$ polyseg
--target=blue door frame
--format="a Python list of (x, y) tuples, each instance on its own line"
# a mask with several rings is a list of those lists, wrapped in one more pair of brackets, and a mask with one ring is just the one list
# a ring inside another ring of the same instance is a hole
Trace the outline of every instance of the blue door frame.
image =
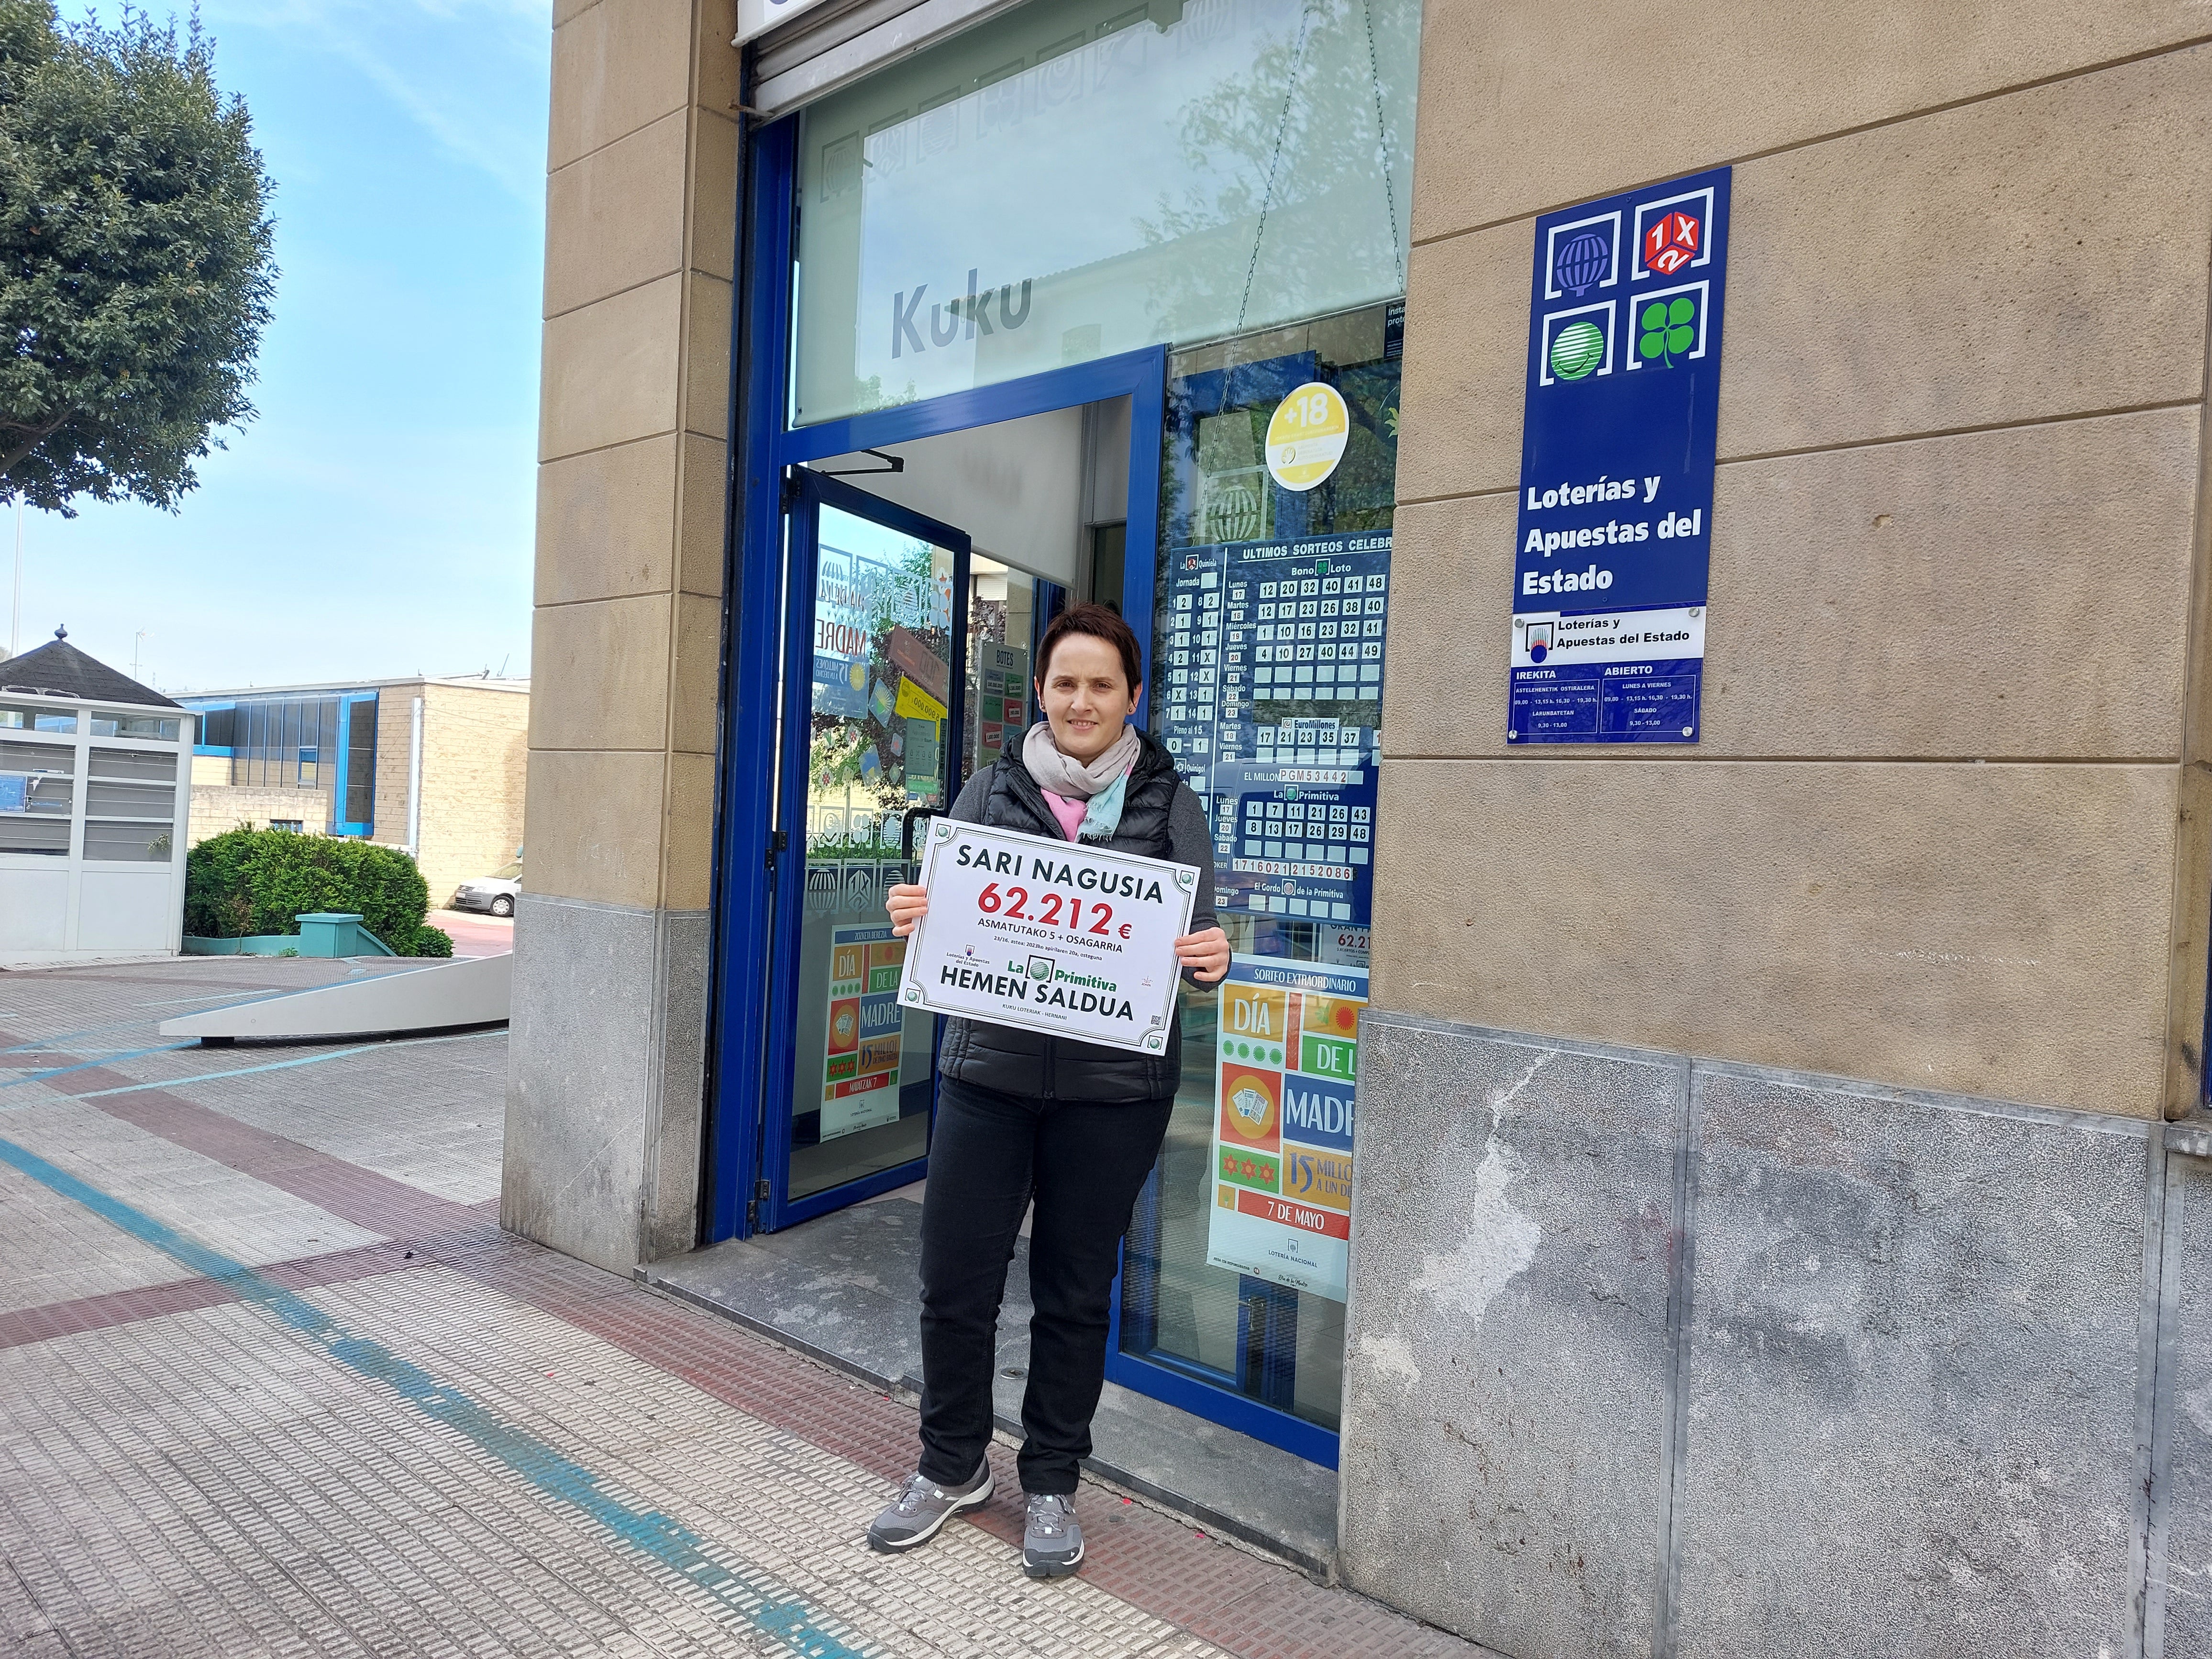
[[(708, 1243), (779, 1226), (835, 1206), (827, 1201), (786, 1205), (769, 1172), (770, 1121), (788, 1115), (788, 1056), (796, 1036), (795, 973), (776, 975), (785, 942), (778, 938), (776, 887), (803, 875), (804, 829), (777, 800), (777, 690), (791, 614), (812, 617), (811, 574), (803, 591), (793, 566), (785, 487), (790, 469), (806, 463), (1125, 396), (1132, 399), (1122, 610), (1139, 635), (1147, 691), (1133, 718), (1147, 720), (1166, 395), (1166, 347), (1159, 346), (805, 428), (788, 426), (798, 118), (754, 130), (745, 152), (741, 244), (744, 265), (734, 299), (733, 447), (717, 861), (711, 913), (714, 929), (713, 1092), (709, 1104), (705, 1188)], [(1118, 1383), (1332, 1468), (1337, 1465), (1337, 1435), (1192, 1370), (1121, 1352), (1121, 1281), (1116, 1278), (1106, 1374)], [(835, 1189), (836, 1206), (915, 1178), (915, 1165)], [(788, 1121), (775, 1168), (787, 1169)], [(1262, 1373), (1286, 1358), (1273, 1342)]]
[[(787, 678), (779, 776), (787, 782), (778, 799), (772, 870), (776, 901), (772, 909), (769, 991), (776, 1018), (771, 1020), (760, 1107), (763, 1185), (756, 1209), (759, 1231), (776, 1231), (920, 1180), (926, 1170), (927, 1156), (793, 1200), (788, 1191), (797, 1055), (795, 992), (806, 890), (806, 780), (812, 683), (811, 673), (793, 672)], [(965, 532), (875, 497), (836, 478), (802, 469), (793, 470), (787, 495), (787, 613), (782, 647), (787, 665), (812, 664), (821, 507), (830, 506), (951, 550), (955, 556), (950, 620), (951, 691), (941, 763), (946, 777), (945, 807), (959, 788), (958, 758), (964, 751), (964, 697), (960, 695), (966, 634), (969, 539)]]

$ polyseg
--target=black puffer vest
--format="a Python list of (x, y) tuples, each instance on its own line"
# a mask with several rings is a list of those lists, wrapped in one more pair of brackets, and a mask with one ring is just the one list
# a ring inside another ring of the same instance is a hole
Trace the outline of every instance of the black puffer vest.
[[(943, 1075), (970, 1085), (1025, 1097), (1103, 1102), (1147, 1100), (1175, 1093), (1181, 1078), (1179, 1014), (1171, 1027), (1164, 1055), (1147, 1055), (982, 1022), (949, 1018), (938, 1066)], [(1139, 732), (1142, 750), (1130, 776), (1119, 829), (1105, 847), (1163, 860), (1170, 856), (1170, 816), (1180, 781), (1168, 752), (1151, 735)], [(1066, 836), (1016, 746), (1006, 750), (980, 781), (985, 785), (980, 816), (955, 808), (954, 817), (1060, 841)]]

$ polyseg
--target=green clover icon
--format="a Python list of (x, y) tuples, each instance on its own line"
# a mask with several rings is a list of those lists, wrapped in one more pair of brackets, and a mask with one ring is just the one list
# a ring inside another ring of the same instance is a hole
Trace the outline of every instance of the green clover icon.
[(1664, 304), (1656, 301), (1644, 309), (1638, 319), (1639, 331), (1638, 353), (1646, 362), (1663, 358), (1670, 367), (1674, 355), (1687, 354), (1696, 341), (1697, 301), (1692, 295), (1682, 295)]

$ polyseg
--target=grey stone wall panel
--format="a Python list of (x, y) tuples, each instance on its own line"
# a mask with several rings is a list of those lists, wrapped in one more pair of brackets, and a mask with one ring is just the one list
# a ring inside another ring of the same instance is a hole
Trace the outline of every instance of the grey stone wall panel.
[(2167, 1162), (2166, 1266), (2170, 1312), (2163, 1336), (2160, 1408), (2165, 1454), (2153, 1513), (2163, 1522), (2163, 1556), (2154, 1555), (2154, 1611), (2167, 1659), (2212, 1655), (2212, 1159), (2171, 1155)]
[(1356, 1279), (1349, 1310), (1341, 1457), (1341, 1571), (1357, 1588), (1521, 1659), (1596, 1659), (1651, 1652), (1658, 1595), (1670, 1351), (1668, 1316), (1677, 1123), (1686, 1067), (1672, 1060), (1615, 1055), (1407, 1024), (1372, 1010), (1364, 1022), (1353, 1225)]
[(652, 912), (525, 893), (519, 899), (501, 1216), (503, 1228), (625, 1275), (639, 1261), (641, 1207), (645, 1180), (647, 1109), (654, 1090), (655, 917)]
[(659, 948), (661, 1005), (657, 1037), (657, 1113), (647, 1135), (650, 1171), (642, 1253), (645, 1260), (659, 1260), (691, 1250), (697, 1241), (703, 1121), (710, 926), (707, 912), (671, 910), (661, 913)]
[(2148, 1142), (2142, 1125), (2026, 1112), (1968, 1110), (1698, 1067), (1697, 1073), (1685, 1453), (1674, 1522), (1679, 1577), (1676, 1650), (1686, 1659), (1943, 1656), (2123, 1655), (2136, 1651), (2132, 1551), (2142, 1522), (2135, 1454)]

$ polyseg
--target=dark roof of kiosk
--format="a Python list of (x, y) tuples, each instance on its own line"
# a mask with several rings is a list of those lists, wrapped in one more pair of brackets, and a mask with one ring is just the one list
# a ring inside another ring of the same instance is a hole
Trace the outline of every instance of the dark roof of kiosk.
[(58, 696), (81, 701), (179, 709), (182, 705), (105, 665), (73, 647), (58, 630), (57, 637), (41, 647), (0, 661), (0, 691)]

